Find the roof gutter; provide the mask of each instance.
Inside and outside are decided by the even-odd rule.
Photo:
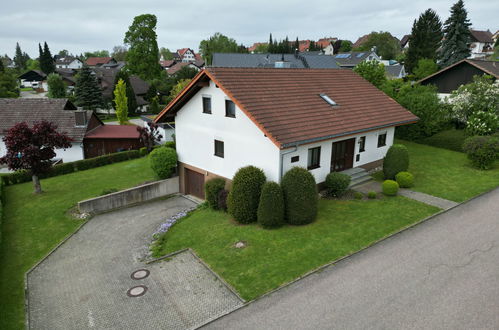
[[[297,147],[298,145],[307,144],[311,143],[330,139],[339,137],[352,135],[354,134],[361,133],[374,130],[379,129],[395,126],[398,126],[406,124],[414,123],[418,120],[409,120],[407,121],[397,122],[389,124],[372,127],[364,129],[358,130],[337,134],[330,135],[322,137],[315,138],[298,141],[285,144],[282,145],[282,148]]]

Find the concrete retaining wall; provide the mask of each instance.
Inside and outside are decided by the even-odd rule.
[[[78,204],[78,208],[81,213],[100,213],[143,202],[157,198],[166,196],[180,192],[179,191],[179,176],[151,183],[132,188],[103,196],[81,201]]]

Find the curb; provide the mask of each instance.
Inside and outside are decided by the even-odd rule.
[[[450,208],[442,210],[414,223],[402,228],[395,232],[379,239],[360,249],[352,253],[318,267],[298,277],[293,280],[282,285],[254,299],[247,302],[238,308],[210,320],[194,329],[199,329],[214,322],[219,319],[246,307],[269,296],[274,293],[292,285],[293,284],[312,275],[320,272],[327,268],[336,264],[344,260],[352,257],[386,240],[402,233],[410,229],[435,218],[452,210],[462,205],[466,204],[495,190],[499,189],[498,186],[488,191],[484,192],[469,199]]]

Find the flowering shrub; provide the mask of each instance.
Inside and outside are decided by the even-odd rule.
[[[494,113],[490,112],[479,111],[471,115],[469,119],[466,127],[466,131],[467,135],[471,136],[475,136],[477,135],[481,136],[493,134],[499,127],[499,116]]]
[[[195,207],[193,207],[181,211],[167,219],[164,223],[162,223],[159,227],[153,234],[153,238],[159,238],[157,237],[163,234],[164,234],[169,231],[169,230],[176,222],[182,218],[186,217],[189,213],[195,209]]]

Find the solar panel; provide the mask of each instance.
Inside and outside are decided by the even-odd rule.
[[[363,57],[362,56],[366,53],[359,53],[358,55],[357,53],[357,58]]]
[[[336,58],[346,58],[350,57],[350,54],[338,54],[337,53]]]

